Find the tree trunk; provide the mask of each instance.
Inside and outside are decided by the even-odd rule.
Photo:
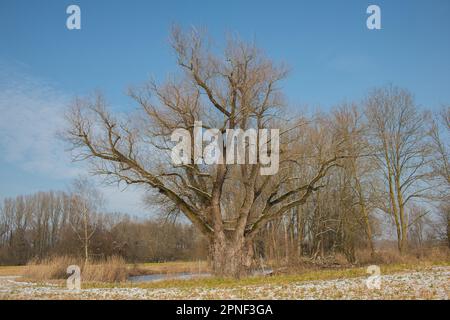
[[[405,214],[405,210],[404,206],[405,206],[403,198],[402,191],[400,187],[400,182],[398,177],[396,177],[395,181],[397,197],[399,210],[399,217],[401,230],[401,234],[400,251],[402,254],[407,248],[407,244],[408,239],[407,235],[408,223],[407,218]]]
[[[253,246],[251,241],[247,241],[242,237],[234,241],[226,239],[223,237],[217,237],[211,240],[210,251],[211,256],[212,270],[215,275],[221,277],[241,278],[249,273],[253,258],[254,253]]]
[[[363,216],[365,227],[365,231],[367,238],[372,258],[373,257],[375,253],[373,241],[372,230],[370,223],[369,214],[366,207],[366,202],[364,198],[362,187],[361,183],[358,176],[358,172],[356,166],[355,160],[353,160],[352,165],[355,183],[359,198],[360,205],[361,209],[361,212]]]
[[[450,212],[447,212],[447,238],[448,246],[450,249]]]
[[[394,179],[394,175],[392,171],[391,165],[391,161],[388,154],[388,149],[386,141],[383,141],[384,155],[386,163],[387,169],[387,175],[389,191],[389,196],[391,208],[391,213],[394,218],[397,234],[397,243],[400,254],[403,250],[402,243],[403,245],[402,236],[402,230],[401,223],[399,220],[399,215],[397,209],[397,203],[394,190],[394,183],[392,180]]]
[[[83,217],[84,227],[84,244],[85,264],[88,264],[89,260],[89,245],[88,228],[88,224],[87,209],[85,209]]]
[[[300,259],[303,253],[302,249],[303,239],[303,233],[304,229],[303,225],[302,212],[301,208],[297,207],[297,253]]]
[[[288,231],[287,220],[286,222],[285,219],[281,222],[283,223],[284,239],[285,252],[284,252],[286,264],[289,260],[289,240]]]

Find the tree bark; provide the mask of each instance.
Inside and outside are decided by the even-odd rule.
[[[366,234],[372,258],[374,256],[375,252],[373,241],[372,229],[370,223],[369,214],[366,206],[366,202],[364,198],[362,186],[359,178],[355,160],[352,160],[352,166],[355,184],[358,193],[359,201],[360,206],[364,221]]]
[[[217,237],[213,240],[212,238],[210,247],[211,251],[211,260],[213,273],[219,277],[240,278],[249,274],[254,253],[253,246],[251,241],[247,241],[242,237],[236,241],[237,240],[229,240],[221,237]]]
[[[407,238],[408,224],[407,219],[405,215],[405,211],[404,208],[405,204],[403,198],[402,191],[400,187],[400,182],[398,177],[396,177],[395,181],[397,197],[399,209],[399,216],[401,231],[401,240],[399,246],[400,252],[402,253],[406,250],[408,237]]]
[[[87,215],[87,211],[86,208],[84,214],[83,212],[84,234],[84,244],[85,264],[88,264],[89,260],[89,246],[88,227],[88,222]]]
[[[447,238],[448,246],[450,249],[450,212],[447,212]]]
[[[296,207],[297,213],[297,254],[300,259],[303,253],[302,247],[303,241],[303,235],[304,227],[303,222],[302,211],[300,207]]]

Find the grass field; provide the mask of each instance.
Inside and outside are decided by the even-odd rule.
[[[383,286],[382,290],[367,290],[365,282],[368,277],[367,266],[326,268],[322,266],[305,266],[300,269],[287,270],[268,276],[250,276],[238,280],[226,278],[208,277],[199,277],[185,280],[177,279],[167,279],[151,282],[132,282],[128,281],[110,282],[88,281],[82,277],[82,291],[76,294],[67,290],[64,278],[57,280],[36,280],[20,276],[26,274],[27,266],[0,266],[0,299],[447,299],[450,292],[450,260],[435,259],[430,261],[380,264]],[[155,274],[198,273],[209,272],[206,261],[175,261],[177,262],[131,264],[125,265],[131,275]]]
[[[316,269],[306,269],[299,272],[267,276],[251,276],[237,280],[235,279],[211,277],[201,277],[185,280],[171,279],[152,282],[133,283],[129,282],[84,282],[84,287],[120,287],[161,288],[175,287],[182,288],[205,287],[221,287],[226,288],[239,286],[269,284],[280,285],[295,282],[321,280],[327,280],[367,276],[366,267],[351,267],[353,268]],[[202,273],[210,271],[206,261],[172,261],[174,262],[130,264],[127,265],[131,275],[160,274],[194,273]],[[405,271],[420,271],[428,269],[434,266],[450,266],[450,261],[426,261],[419,263],[400,263],[380,265],[381,270],[381,274],[390,274]],[[0,266],[0,276],[22,276],[28,266]],[[53,283],[64,282],[62,281],[53,281]]]
[[[382,285],[380,290],[369,290],[366,285],[367,275],[365,267],[335,269],[309,270],[294,274],[249,277],[239,280],[215,278],[201,278],[186,280],[162,280],[157,282],[137,283],[126,282],[114,283],[82,281],[82,290],[77,293],[66,289],[64,280],[41,282],[31,282],[19,277],[3,275],[20,273],[21,267],[0,267],[0,299],[157,299],[449,299],[450,289],[450,262],[410,264],[395,264],[381,266],[381,273]],[[145,266],[152,272],[159,270],[173,271],[188,270],[194,263],[179,262],[159,265],[149,264]]]
[[[353,268],[324,269],[316,270],[306,270],[302,272],[294,274],[287,274],[268,276],[252,276],[237,280],[235,279],[211,277],[206,278],[202,277],[185,280],[164,280],[152,282],[132,283],[128,282],[120,283],[97,283],[93,282],[85,283],[85,287],[89,288],[102,287],[132,287],[150,289],[173,288],[194,288],[198,287],[207,288],[230,288],[242,286],[267,285],[282,285],[297,282],[344,279],[367,276],[366,267],[357,267]],[[420,264],[401,264],[381,265],[381,274],[391,274],[408,271],[421,271],[428,270],[434,266],[445,266],[450,267],[450,261],[438,261],[434,262],[424,262]],[[162,263],[160,266],[148,266],[154,270],[160,270],[164,268],[167,270],[182,270],[181,265],[188,269],[194,263],[186,262],[179,262],[174,265]]]

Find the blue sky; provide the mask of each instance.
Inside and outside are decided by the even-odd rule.
[[[450,0],[414,1],[345,0],[299,1],[154,1],[120,0],[108,1],[92,0],[86,1],[44,0],[38,1],[0,0],[0,197],[51,189],[65,189],[73,177],[86,172],[82,165],[70,163],[68,155],[59,141],[55,139],[55,132],[62,124],[61,115],[68,102],[76,95],[85,95],[97,89],[104,91],[110,103],[120,111],[135,107],[124,93],[128,86],[141,83],[151,75],[161,80],[174,70],[174,58],[168,45],[168,35],[171,25],[206,27],[217,43],[221,44],[227,33],[234,33],[247,40],[255,40],[272,59],[286,62],[293,70],[284,85],[285,92],[291,104],[299,108],[304,106],[328,108],[345,100],[359,100],[372,87],[391,83],[408,88],[414,93],[419,104],[432,109],[450,101]],[[145,209],[139,204],[140,192],[121,192],[115,187],[102,187],[110,201],[109,208],[143,215]],[[81,7],[82,30],[66,30],[66,7],[75,3]],[[377,4],[381,8],[382,30],[367,30],[366,25],[368,4]]]

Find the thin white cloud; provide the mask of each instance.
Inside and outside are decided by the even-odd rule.
[[[3,76],[0,85],[0,144],[1,152],[0,156],[5,162],[13,163],[25,171],[46,175],[53,178],[70,178],[80,174],[80,169],[70,163],[70,157],[65,152],[61,141],[57,140],[56,133],[63,127],[63,111],[69,100],[67,96],[56,90],[49,84],[24,74],[8,72],[8,83]]]
[[[83,163],[73,163],[64,143],[57,137],[57,133],[64,128],[64,112],[70,100],[71,96],[57,89],[47,81],[31,76],[0,63],[0,160],[14,165],[18,169],[49,180],[69,181],[77,176],[87,174],[88,170]],[[138,189],[122,191],[118,186],[106,186],[98,184],[105,197],[107,210],[125,212],[131,214],[140,214],[146,211],[141,203],[143,192]],[[22,193],[29,193],[26,186],[21,186]]]

